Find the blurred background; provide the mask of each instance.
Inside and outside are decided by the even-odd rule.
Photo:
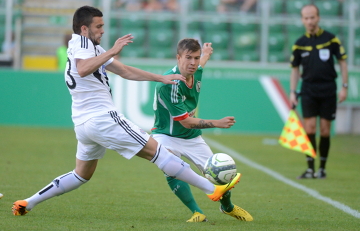
[[[320,26],[338,36],[345,48],[348,55],[349,75],[349,97],[347,102],[339,106],[335,130],[340,133],[360,133],[360,44],[360,0],[165,0],[0,0],[0,84],[15,84],[14,77],[20,82],[12,88],[4,89],[0,95],[4,109],[17,111],[13,102],[14,90],[20,95],[26,93],[22,99],[29,98],[30,103],[23,100],[23,108],[37,108],[31,102],[38,101],[41,84],[45,87],[57,84],[49,81],[60,81],[60,94],[68,94],[63,84],[63,74],[66,61],[66,44],[72,32],[72,16],[77,8],[84,5],[91,5],[100,8],[104,14],[105,30],[101,44],[106,49],[110,49],[115,40],[125,34],[131,33],[135,36],[134,43],[122,50],[119,57],[123,63],[161,74],[175,65],[176,46],[179,39],[186,37],[194,37],[203,42],[212,42],[215,49],[203,78],[209,79],[207,88],[216,89],[203,93],[199,113],[208,118],[208,113],[214,115],[214,108],[206,105],[205,100],[222,104],[221,108],[215,110],[222,114],[236,109],[245,121],[239,131],[257,131],[277,132],[278,127],[282,128],[282,120],[274,102],[270,99],[260,79],[264,77],[276,78],[288,94],[290,72],[289,61],[292,45],[305,32],[301,22],[300,11],[303,4],[314,3],[320,10]],[[125,114],[135,111],[147,114],[144,120],[150,123],[152,114],[153,83],[124,87],[124,83],[114,77],[113,84],[115,89],[121,89],[123,93],[116,95],[115,100]],[[45,121],[27,122],[31,118],[21,115],[14,119],[2,113],[0,117],[0,124],[31,124],[42,125]],[[134,109],[134,102],[127,102],[127,89],[138,89],[140,105],[138,109]],[[47,109],[52,112],[69,114],[69,101],[65,102],[63,110],[59,108],[65,97],[59,97],[56,109]],[[261,124],[263,108],[267,108],[266,118],[276,122]],[[228,89],[217,89],[221,84],[233,87],[232,97],[228,97],[229,93]],[[57,100],[52,96],[42,96],[41,101]],[[216,100],[226,95],[228,106],[224,106],[223,100]],[[37,100],[31,100],[31,91]],[[26,83],[26,90],[19,88]],[[59,115],[59,121],[63,121],[63,117]],[[244,111],[253,111],[248,115]],[[8,81],[10,75],[14,80]],[[66,120],[65,125],[72,124]],[[38,109],[44,110],[43,106]]]

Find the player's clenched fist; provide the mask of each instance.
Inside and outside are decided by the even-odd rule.
[[[236,122],[234,117],[232,116],[229,116],[225,117],[221,119],[217,122],[219,122],[219,125],[216,127],[221,128],[228,128],[232,127],[235,123]]]

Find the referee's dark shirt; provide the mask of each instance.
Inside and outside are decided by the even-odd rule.
[[[302,74],[301,76],[303,81],[302,92],[304,94],[308,87],[313,89],[307,89],[315,93],[321,91],[331,91],[334,95],[336,92],[336,84],[334,80],[337,76],[334,65],[334,56],[338,59],[346,59],[347,57],[345,50],[341,44],[340,40],[334,35],[320,28],[316,35],[311,35],[307,33],[298,39],[292,48],[291,67],[297,67],[302,65]]]

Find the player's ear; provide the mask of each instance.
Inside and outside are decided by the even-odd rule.
[[[88,27],[84,25],[82,25],[81,28],[81,35],[85,36],[86,35],[88,34]]]
[[[177,61],[181,60],[180,59],[180,55],[178,53],[176,56]]]

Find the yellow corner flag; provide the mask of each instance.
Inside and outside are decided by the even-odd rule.
[[[316,157],[316,152],[315,152],[311,143],[295,111],[290,109],[290,113],[288,119],[285,124],[279,139],[279,143],[284,147],[297,151],[304,153],[314,158]]]

